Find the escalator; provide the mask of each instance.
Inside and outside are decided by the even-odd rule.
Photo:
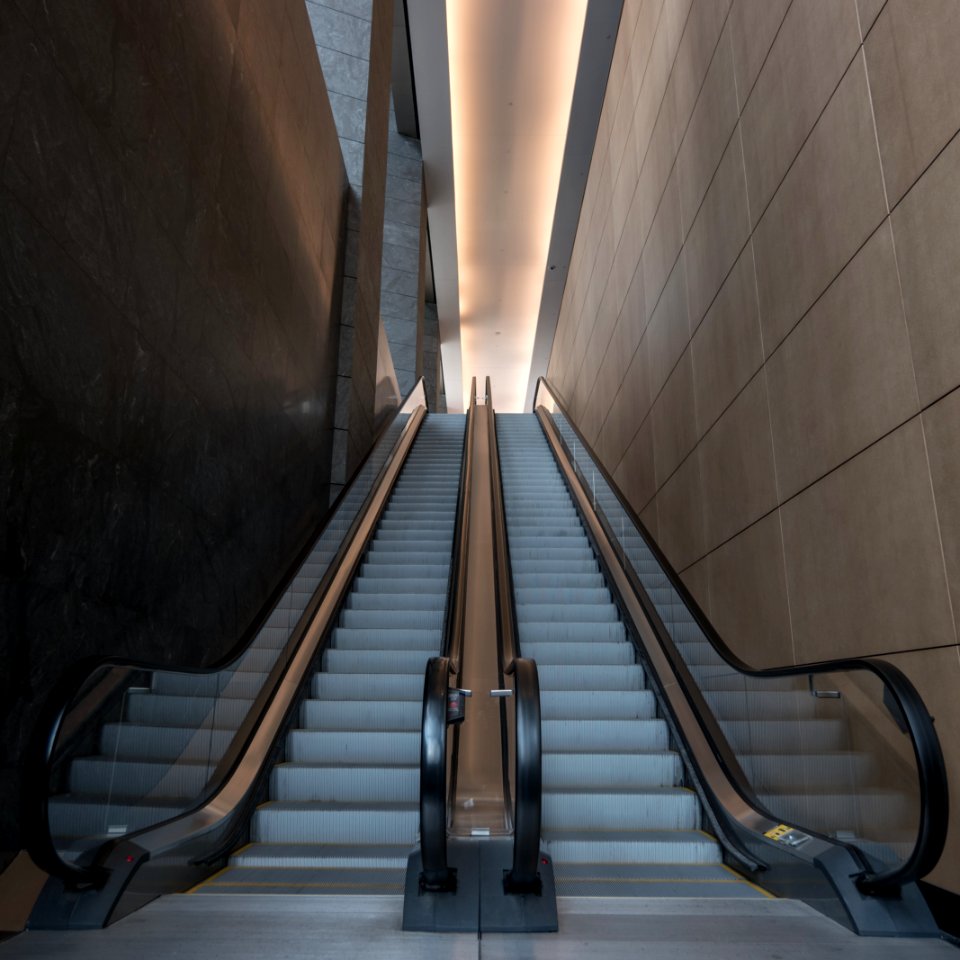
[[[231,856],[228,868],[195,889],[201,893],[401,893],[408,854],[417,839],[418,815],[420,718],[425,664],[441,647],[456,518],[465,421],[464,415],[427,416],[400,474],[336,625],[320,671],[313,676],[310,697],[301,705],[300,724],[287,735],[285,759],[272,770],[269,801],[253,812],[250,844]]]
[[[427,415],[422,381],[382,428],[371,450],[267,607],[244,650],[224,665],[204,670],[174,670],[130,662],[81,663],[52,691],[35,735],[23,796],[29,854],[49,876],[28,923],[33,928],[100,928],[166,892],[191,888],[225,865],[210,890],[272,890],[382,891],[396,885],[416,835],[419,715],[424,663],[440,646],[447,602],[451,549],[458,512],[465,417]]]
[[[946,779],[932,720],[909,681],[883,661],[847,661],[755,672],[732,656],[593,454],[547,383],[540,381],[534,414],[493,416],[488,381],[480,417],[474,392],[468,416],[430,416],[418,389],[390,422],[243,653],[217,670],[171,671],[140,664],[99,663],[52,695],[26,797],[31,857],[52,876],[31,919],[32,926],[101,927],[166,891],[341,894],[406,892],[404,928],[489,931],[556,930],[556,897],[798,898],[864,934],[937,935],[915,883],[936,864],[946,837]],[[495,648],[479,673],[473,653],[483,643]],[[480,684],[472,699],[457,684]],[[478,595],[491,616],[477,618]]]
[[[557,891],[593,895],[755,897],[770,894],[801,899],[861,934],[937,936],[938,930],[916,883],[938,863],[946,839],[948,795],[942,752],[928,711],[907,677],[883,659],[846,660],[753,671],[726,647],[573,423],[549,383],[539,380],[533,414],[497,417],[505,519],[513,567],[513,595],[522,651],[538,661],[543,692],[543,836],[555,866]]]
[[[341,548],[347,521],[361,510],[374,478],[380,473],[398,436],[402,418],[390,426],[342,498],[332,520],[309,549],[246,650],[227,669],[204,672],[148,671],[129,666],[95,668],[74,699],[81,718],[85,701],[97,723],[70,749],[67,763],[57,760],[58,782],[47,808],[54,849],[71,860],[84,855],[98,838],[121,837],[169,819],[190,808],[211,781],[235,737],[253,709],[294,630]]]
[[[723,866],[720,844],[701,829],[703,816],[697,795],[684,785],[684,767],[678,754],[670,748],[667,724],[657,714],[657,707],[583,527],[536,417],[528,413],[497,416],[503,491],[521,650],[538,663],[543,721],[543,833],[553,857],[558,895],[631,896],[764,897],[763,893]]]

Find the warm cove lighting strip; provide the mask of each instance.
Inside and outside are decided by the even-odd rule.
[[[462,386],[466,410],[470,379],[475,375],[482,392],[483,377],[490,373],[498,411],[522,411],[525,400],[588,0],[446,0],[459,295]]]

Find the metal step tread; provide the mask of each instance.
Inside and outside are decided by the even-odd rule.
[[[292,801],[270,800],[256,808],[258,812],[268,811],[277,812],[290,811],[300,813],[306,813],[341,812],[348,808],[350,812],[367,813],[396,812],[419,812],[419,802],[395,801],[351,801],[347,802],[325,801]]]
[[[234,853],[229,860],[232,866],[275,866],[285,868],[336,867],[361,866],[375,862],[388,867],[405,868],[411,848],[411,844],[344,844],[322,843],[273,843],[252,843]]]

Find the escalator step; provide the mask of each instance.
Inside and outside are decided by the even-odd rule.
[[[607,788],[578,793],[574,787],[564,790],[552,790],[543,796],[543,827],[544,831],[585,829],[596,830],[693,830],[700,825],[699,803],[694,793],[687,790],[666,787],[650,790],[635,790],[611,791]]]
[[[639,789],[661,786],[672,786],[679,782],[682,775],[682,766],[678,755],[669,751],[642,752],[638,750],[630,753],[567,752],[563,753],[544,753],[542,763],[544,791],[562,788],[602,788],[617,789],[632,788]]]
[[[240,850],[231,857],[231,864],[244,868],[251,867],[291,869],[361,869],[366,868],[405,869],[410,848],[408,844],[366,844],[361,846],[350,844],[297,842],[288,844],[268,843],[253,844]]]
[[[361,803],[344,804],[271,801],[257,808],[251,822],[251,836],[253,840],[270,843],[310,843],[333,842],[359,844],[406,843],[412,846],[416,839],[419,821],[419,808],[417,803],[376,803],[365,800]]]
[[[654,719],[656,710],[656,702],[652,692],[645,690],[617,690],[600,692],[583,690],[546,690],[541,692],[541,713],[544,720],[575,719]]]
[[[283,763],[273,769],[271,783],[271,796],[278,801],[348,803],[368,801],[384,803],[417,803],[419,798],[419,765],[411,765],[391,767],[384,765],[362,766],[340,766],[328,764]]]
[[[563,869],[568,864],[630,864],[634,863],[655,864],[719,864],[721,860],[720,847],[714,839],[698,831],[636,831],[632,833],[624,831],[545,831],[544,836],[555,863],[563,866],[558,871],[559,876],[564,877]]]

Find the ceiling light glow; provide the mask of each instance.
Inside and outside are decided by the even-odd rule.
[[[462,391],[467,404],[471,377],[476,376],[481,390],[484,376],[490,375],[496,407],[501,411],[521,411],[525,398],[588,0],[446,0],[457,249],[461,312]]]

